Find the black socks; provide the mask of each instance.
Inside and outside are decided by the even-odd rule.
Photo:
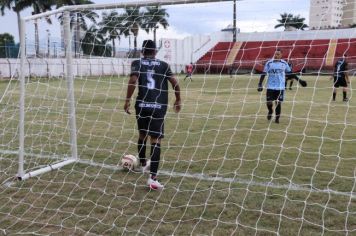
[[[159,165],[160,157],[161,150],[160,145],[159,143],[152,143],[151,146],[151,164],[150,168],[151,178],[154,179],[156,178],[157,173]]]
[[[138,139],[137,147],[138,149],[139,158],[141,165],[142,166],[146,166],[146,155],[145,157],[146,149],[146,142],[147,141],[143,140]]]

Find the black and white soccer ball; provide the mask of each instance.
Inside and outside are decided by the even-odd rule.
[[[138,169],[138,163],[139,165],[138,158],[136,156],[128,154],[127,154],[122,157],[120,165],[124,170],[128,170],[131,171],[136,169],[137,167]]]

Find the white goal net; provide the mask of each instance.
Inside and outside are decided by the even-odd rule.
[[[52,5],[55,10],[23,18],[21,22],[21,55],[16,59],[0,60],[0,71],[5,78],[0,81],[1,96],[0,177],[0,235],[28,234],[43,235],[225,235],[356,235],[356,163],[355,148],[356,104],[353,97],[353,81],[356,69],[356,28],[323,29],[302,29],[303,23],[291,31],[274,30],[279,18],[270,8],[250,10],[248,1],[125,1],[113,4],[94,4],[67,6]],[[155,40],[157,47],[157,58],[168,63],[180,86],[183,109],[178,114],[173,111],[174,91],[169,84],[169,101],[161,147],[158,177],[164,187],[162,191],[152,191],[147,185],[148,173],[124,171],[120,165],[122,157],[127,154],[138,156],[138,130],[135,114],[125,114],[124,107],[132,61],[140,59],[142,42],[147,39]],[[265,65],[280,49],[282,59],[292,64],[292,74],[298,78],[286,82],[279,120],[276,124],[276,102],[269,121],[266,94],[272,72],[268,72],[262,84],[263,92],[256,91]],[[347,66],[341,73],[347,74],[350,81],[344,91],[342,84],[333,98],[335,62],[345,59]],[[264,23],[258,20],[257,14],[271,14],[274,23],[265,22],[265,29],[258,28]],[[243,21],[244,10],[252,16],[252,21]],[[237,30],[234,26],[234,5],[237,9]],[[288,0],[291,5],[289,11],[300,1]],[[131,105],[132,113],[137,92],[136,88]],[[149,159],[150,144],[148,139],[146,155]],[[191,77],[187,71],[190,63],[192,67]],[[282,28],[290,29],[289,25],[282,23]],[[272,6],[282,1],[271,1]],[[304,88],[301,81],[307,81]]]

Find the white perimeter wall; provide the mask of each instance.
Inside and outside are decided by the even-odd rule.
[[[89,59],[73,59],[73,70],[74,76],[82,77],[95,76],[127,75],[130,73],[130,67],[132,59],[110,58],[93,58]],[[26,60],[24,70],[25,76],[40,77],[60,77],[64,75],[65,71],[65,59],[54,59],[50,58],[42,59],[30,59],[32,58]],[[0,78],[18,77],[19,73],[20,59],[0,59]]]
[[[232,41],[232,34],[228,32],[216,32],[209,35],[199,35],[183,38],[185,39],[173,39],[165,38],[161,40],[161,46],[157,54],[157,58],[165,61],[170,64],[172,69],[174,73],[178,73],[185,69],[185,65],[186,65],[192,62],[194,63],[198,60],[219,42]]]

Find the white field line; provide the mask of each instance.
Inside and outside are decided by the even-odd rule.
[[[319,189],[311,187],[304,186],[291,183],[292,184],[279,184],[268,182],[262,182],[244,179],[235,177],[234,178],[218,177],[211,176],[203,174],[192,173],[188,173],[176,172],[164,170],[160,170],[158,174],[162,175],[176,177],[183,177],[188,178],[205,181],[215,182],[230,183],[243,184],[253,186],[267,187],[271,188],[280,189],[286,189],[290,190],[310,192],[319,193],[330,194],[348,197],[356,200],[356,193],[350,192],[343,192],[337,191],[330,189]],[[118,171],[123,169],[119,165],[111,165],[94,162],[91,160],[78,159],[75,163],[80,163],[111,170]],[[30,154],[26,153],[25,156],[32,156],[42,158],[52,158],[66,160],[69,158],[59,158],[59,156],[46,156],[35,154]],[[7,154],[18,154],[18,151],[0,150],[0,153]],[[12,181],[9,182],[7,181],[2,184],[6,186],[10,186],[16,182]],[[0,160],[9,158],[0,158]]]
[[[217,182],[230,183],[244,184],[254,186],[268,187],[278,189],[286,189],[291,190],[312,192],[319,193],[324,193],[336,195],[343,196],[351,198],[356,199],[356,193],[346,192],[342,192],[329,189],[318,189],[309,187],[305,187],[300,185],[294,184],[278,184],[267,182],[260,182],[243,179],[235,177],[236,178],[215,177],[207,175],[194,173],[196,174],[176,172],[164,170],[160,170],[158,174],[163,175],[177,177],[182,177],[195,179],[197,180]],[[79,163],[86,164],[112,170],[122,170],[121,166],[103,164],[94,162],[89,160],[78,160]]]

